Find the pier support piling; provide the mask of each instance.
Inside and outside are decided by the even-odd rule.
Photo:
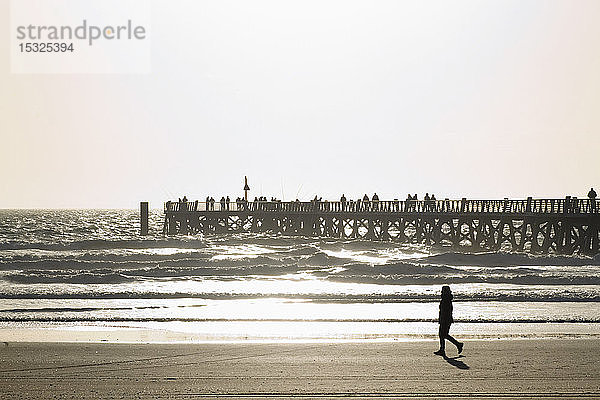
[[[149,206],[148,202],[140,202],[140,233],[143,237],[144,236],[148,234],[148,222],[149,210]]]

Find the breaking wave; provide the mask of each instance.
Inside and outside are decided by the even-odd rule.
[[[45,284],[58,283],[81,284],[109,284],[133,282],[139,280],[164,279],[168,278],[176,280],[199,278],[217,280],[244,279],[251,277],[258,280],[276,278],[284,279],[300,274],[324,281],[364,284],[399,285],[425,285],[475,283],[529,285],[600,285],[600,268],[593,266],[575,269],[570,266],[557,268],[511,267],[470,267],[466,269],[456,266],[421,262],[421,260],[392,262],[373,265],[319,254],[315,257],[299,258],[286,257],[279,259],[267,256],[245,257],[230,259],[189,258],[161,259],[154,262],[140,261],[105,261],[59,260],[13,261],[0,263],[0,281],[22,284]]]
[[[106,299],[174,299],[193,298],[207,300],[240,300],[263,299],[276,299],[285,298],[291,300],[302,300],[317,303],[398,303],[421,302],[439,302],[439,293],[418,292],[383,294],[372,293],[364,294],[322,293],[288,293],[284,292],[274,293],[238,293],[220,292],[204,293],[180,291],[167,292],[149,291],[126,291],[112,290],[110,291],[87,291],[54,293],[37,291],[23,292],[8,292],[0,293],[0,299],[46,299],[50,300],[69,299],[101,300]],[[464,293],[454,299],[458,302],[583,302],[600,302],[600,291],[590,291],[562,290],[561,292],[549,293],[545,291],[516,291],[507,293],[502,291],[489,291],[477,293]]]

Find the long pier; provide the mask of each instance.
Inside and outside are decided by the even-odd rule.
[[[263,232],[286,235],[299,235],[317,237],[350,238],[453,247],[470,251],[492,251],[505,250],[537,253],[576,254],[594,255],[599,253],[600,231],[600,201],[567,197],[563,199],[485,200],[444,200],[426,201],[422,200],[390,201],[321,201],[299,202],[262,201],[250,202],[240,201],[228,203],[212,202],[166,202],[164,209],[165,215],[163,233],[170,235],[177,234]]]

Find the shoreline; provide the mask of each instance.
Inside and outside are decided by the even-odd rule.
[[[420,332],[411,332],[411,326],[405,326],[404,331],[378,332],[370,326],[369,332],[337,334],[332,334],[331,328],[325,330],[320,334],[309,331],[315,326],[298,323],[280,328],[279,334],[272,331],[278,329],[278,325],[254,326],[254,332],[241,332],[248,324],[222,324],[218,328],[197,324],[175,324],[163,323],[152,326],[145,325],[77,324],[12,324],[0,323],[0,342],[11,343],[114,343],[143,344],[239,344],[262,343],[266,344],[333,343],[389,343],[412,342],[433,342],[438,340],[437,331],[437,324],[429,323],[424,327],[419,325]],[[487,324],[475,327],[479,330],[474,332],[471,327],[457,323],[452,326],[451,334],[460,340],[473,341],[495,341],[540,340],[544,341],[561,340],[600,340],[600,323],[517,324],[510,326],[499,324]],[[339,332],[349,327],[344,324],[338,324],[335,328]],[[293,328],[309,330],[306,332],[290,333]]]

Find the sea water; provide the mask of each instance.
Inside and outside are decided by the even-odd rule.
[[[436,338],[440,288],[449,284],[454,294],[454,324],[450,332],[462,339],[600,337],[600,257],[537,255],[510,253],[462,253],[449,249],[385,242],[248,234],[201,235],[168,237],[161,235],[162,213],[156,210],[151,213],[150,236],[139,237],[139,214],[133,210],[0,210],[0,336],[9,329],[131,330],[141,329],[189,335],[190,341],[269,341],[412,340]]]

